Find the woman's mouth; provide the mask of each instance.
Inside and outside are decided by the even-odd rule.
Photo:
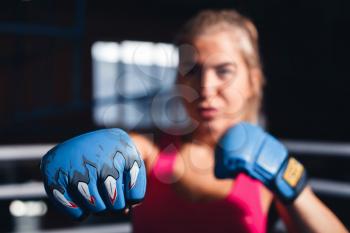
[[[218,111],[216,108],[210,107],[199,107],[198,110],[200,116],[205,119],[211,119],[215,117],[217,115]]]

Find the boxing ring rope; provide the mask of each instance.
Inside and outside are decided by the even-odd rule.
[[[75,233],[97,233],[95,232],[102,233],[128,233],[132,232],[132,229],[131,224],[125,223],[119,223],[117,224],[105,224],[96,226],[80,227],[75,229],[73,228],[65,228],[58,230],[44,230],[40,231],[26,232],[27,233],[68,233],[66,232]]]
[[[0,161],[12,161],[31,160],[38,160],[49,150],[55,145],[53,144],[43,144],[39,145],[12,145],[0,146]]]
[[[307,157],[308,156],[321,156],[350,158],[350,144],[344,143],[316,142],[306,142],[290,140],[283,140],[283,142],[289,149],[290,153],[297,154]],[[39,145],[12,145],[0,146],[0,162],[15,162],[33,160],[38,160],[49,150],[55,145],[53,144],[43,144]],[[42,198],[46,196],[43,186],[41,182],[27,182],[29,183],[0,185],[0,200],[18,198]],[[310,183],[316,193],[339,197],[350,198],[350,183],[346,182],[340,182],[331,180],[319,179],[314,178],[310,179]]]
[[[34,198],[45,198],[46,194],[43,186],[41,182],[27,182],[29,183],[18,184],[14,184],[0,185],[0,200],[11,199]],[[341,182],[319,179],[312,178],[309,182],[315,192],[319,194],[327,195],[337,197],[346,198],[350,199],[350,184],[345,182]]]
[[[341,157],[350,158],[350,143],[319,142],[310,142],[291,140],[282,140],[283,144],[287,147],[291,154],[292,153],[299,154],[303,156],[320,156],[337,157]],[[0,146],[0,161],[11,161],[28,160],[39,159],[49,150],[55,145],[53,144],[42,144],[38,145],[10,145]]]
[[[303,156],[317,155],[319,157],[320,156],[335,157],[342,157],[349,158],[350,160],[350,145],[349,143],[345,143],[323,142],[309,142],[290,140],[282,140],[283,144],[288,148],[291,153],[299,154]]]

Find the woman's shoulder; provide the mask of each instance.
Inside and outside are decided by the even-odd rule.
[[[141,155],[142,158],[145,162],[146,166],[149,172],[154,163],[157,159],[160,152],[161,152],[162,148],[165,148],[167,144],[172,143],[174,143],[180,139],[176,136],[167,134],[163,132],[157,131],[154,131],[150,132],[129,132],[129,134],[136,146]]]

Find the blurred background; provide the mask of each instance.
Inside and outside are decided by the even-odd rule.
[[[260,43],[267,83],[265,92],[264,111],[267,127],[271,133],[282,139],[293,154],[303,161],[311,175],[311,184],[319,197],[350,227],[350,112],[349,108],[350,92],[350,70],[348,65],[350,50],[350,2],[343,0],[326,1],[276,0],[265,1],[251,0],[205,0],[197,1],[181,0],[115,1],[107,0],[101,1],[3,0],[0,9],[0,217],[0,232],[131,232],[129,217],[122,215],[102,217],[91,217],[83,223],[73,222],[53,209],[45,197],[39,172],[39,161],[42,155],[56,143],[81,133],[99,128],[114,127],[136,130],[147,133],[157,128],[168,129],[182,120],[184,113],[172,89],[175,79],[178,49],[172,44],[173,38],[181,25],[190,17],[203,8],[234,8],[253,19],[260,33]],[[283,227],[279,221],[272,227],[274,232],[285,232]]]

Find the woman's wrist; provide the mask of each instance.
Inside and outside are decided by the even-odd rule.
[[[293,221],[297,227],[298,231],[305,232],[348,232],[345,227],[333,212],[327,207],[322,202],[315,194],[312,189],[308,184],[301,192],[294,202],[290,204],[285,206],[290,217]]]

